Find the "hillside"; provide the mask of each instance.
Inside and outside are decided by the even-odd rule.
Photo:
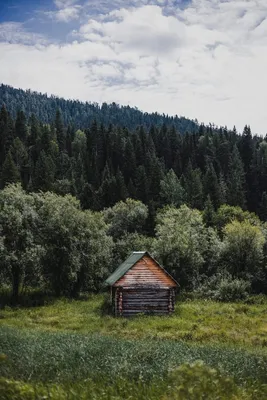
[[[156,209],[167,204],[181,205],[185,203],[194,208],[202,210],[209,199],[215,209],[225,203],[244,208],[257,213],[264,220],[266,219],[267,189],[266,171],[267,165],[267,143],[262,137],[252,136],[249,126],[245,126],[242,136],[225,128],[215,128],[211,126],[197,125],[193,121],[154,114],[145,114],[135,109],[104,104],[101,108],[99,105],[66,100],[16,89],[4,85],[0,86],[0,103],[4,102],[0,115],[0,182],[2,189],[7,183],[20,181],[25,189],[32,191],[49,190],[61,194],[71,193],[77,197],[85,209],[101,210],[129,197],[140,200],[148,205],[151,216],[149,230],[153,230]]]
[[[54,96],[50,96],[28,90],[26,91],[1,84],[0,89],[0,107],[4,104],[11,114],[15,119],[17,111],[24,111],[27,118],[33,113],[42,123],[50,123],[55,119],[57,108],[61,111],[64,124],[67,125],[71,124],[78,128],[83,129],[91,125],[94,119],[99,123],[103,123],[106,127],[110,124],[119,125],[127,128],[133,130],[142,125],[146,128],[150,128],[151,125],[162,126],[164,123],[167,126],[174,126],[180,133],[191,132],[195,132],[199,129],[197,123],[183,117],[162,115],[155,113],[150,114],[139,111],[138,109],[127,106],[120,106],[114,103],[109,105],[105,103],[101,105],[89,102],[84,103],[77,100],[67,100]]]

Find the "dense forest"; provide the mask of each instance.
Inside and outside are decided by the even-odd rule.
[[[267,141],[261,137],[253,136],[249,126],[245,126],[242,134],[223,128],[200,125],[188,120],[144,113],[129,107],[84,104],[15,89],[2,85],[0,89],[0,175],[1,181],[0,202],[0,248],[1,262],[0,277],[2,283],[13,286],[13,296],[16,301],[22,287],[48,287],[58,296],[63,294],[76,296],[82,291],[99,290],[105,277],[133,250],[150,250],[177,279],[182,289],[195,290],[203,287],[203,293],[226,299],[229,294],[242,296],[249,291],[266,292],[267,284],[266,264],[267,250]]]
[[[141,125],[148,128],[153,124],[159,126],[165,123],[168,127],[172,125],[182,133],[188,130],[189,132],[198,131],[197,122],[183,117],[162,115],[155,113],[150,114],[141,112],[138,109],[127,106],[120,106],[114,103],[110,104],[103,103],[101,106],[96,103],[83,102],[72,100],[67,100],[53,96],[50,97],[45,94],[30,91],[30,90],[25,91],[1,84],[0,87],[0,104],[4,103],[14,119],[18,111],[23,111],[28,119],[33,113],[42,123],[50,123],[55,118],[57,109],[60,109],[64,125],[73,125],[77,129],[83,129],[88,127],[91,123],[94,120],[107,126],[110,124],[123,126],[131,130],[136,128]]]

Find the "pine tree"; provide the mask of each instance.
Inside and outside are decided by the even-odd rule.
[[[130,198],[135,199],[136,199],[137,194],[136,193],[136,188],[131,178],[130,179],[128,185],[128,193]]]
[[[56,169],[56,167],[50,155],[48,155],[42,150],[36,163],[35,168],[33,180],[33,186],[35,190],[42,190],[47,191],[52,190]]]
[[[208,194],[207,199],[204,205],[203,216],[203,220],[206,225],[206,226],[211,227],[214,225],[215,221],[215,213],[213,204],[210,196]]]
[[[219,205],[222,205],[227,203],[227,193],[228,189],[224,178],[222,174],[222,172],[219,177]]]
[[[134,175],[134,173],[136,169],[136,159],[134,151],[134,148],[131,139],[129,138],[126,143],[124,151],[124,157],[123,170],[125,178],[126,183],[129,183],[130,179],[132,179]]]
[[[2,175],[2,187],[6,186],[6,185],[11,183],[15,183],[19,182],[20,178],[20,175],[18,170],[12,157],[11,151],[9,151],[7,155],[3,164]]]
[[[12,154],[13,159],[18,170],[20,174],[21,180],[24,187],[27,187],[28,182],[30,173],[29,169],[28,160],[28,155],[27,150],[25,146],[21,140],[17,137],[14,140],[10,150]]]
[[[203,181],[204,185],[204,194],[206,197],[209,196],[215,208],[217,209],[220,204],[220,192],[218,180],[217,175],[213,166],[210,162],[206,168],[206,173],[205,173]]]
[[[118,201],[122,200],[124,201],[126,200],[128,196],[128,192],[126,184],[125,186],[125,181],[122,172],[118,169],[117,173],[116,174],[117,192],[117,197]]]
[[[57,110],[56,114],[55,123],[56,135],[58,143],[59,149],[60,151],[64,151],[66,146],[66,139],[64,129],[64,127],[60,110]]]
[[[239,206],[244,209],[246,204],[245,195],[245,189],[244,169],[243,164],[236,144],[233,149],[232,155],[230,160],[228,180],[228,204],[235,206]]]
[[[24,143],[28,142],[27,141],[28,133],[27,122],[26,117],[23,111],[18,111],[16,120],[15,125],[15,133],[18,138]]]
[[[2,106],[0,113],[0,166],[4,161],[9,151],[11,146],[14,139],[14,129],[13,122],[10,116],[5,107],[6,106]]]
[[[146,174],[146,172],[144,166],[139,166],[136,171],[136,176],[135,180],[136,192],[137,199],[141,200],[143,203],[147,204],[149,198],[148,195],[149,189],[148,184],[148,180]]]
[[[250,168],[253,155],[253,141],[250,127],[246,125],[243,132],[240,142],[240,147],[239,145],[240,151],[240,155],[243,162],[245,172],[247,173],[248,172]]]
[[[260,204],[259,211],[259,215],[262,221],[267,221],[267,193],[265,192],[263,192]]]
[[[200,211],[203,207],[203,187],[202,183],[201,172],[198,168],[193,170],[192,166],[191,161],[189,161],[185,174],[182,179],[182,183],[185,190],[185,194],[187,202],[188,203],[190,207],[200,209]]]

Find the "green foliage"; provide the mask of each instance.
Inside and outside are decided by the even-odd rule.
[[[222,258],[229,272],[235,277],[247,279],[251,279],[256,276],[260,271],[263,258],[263,248],[265,240],[262,230],[257,226],[253,226],[249,221],[240,222],[235,220],[225,226],[223,230],[224,238],[224,245]]]
[[[168,396],[169,399],[178,400],[186,399],[189,400],[198,400],[202,398],[206,400],[212,400],[217,399],[224,400],[237,399],[238,388],[231,378],[226,377],[217,370],[208,367],[200,361],[193,364],[186,364],[182,365],[176,370],[172,372],[170,380],[175,388],[175,390],[171,390],[172,393]]]
[[[20,175],[18,170],[16,166],[12,157],[11,151],[9,151],[7,155],[3,164],[2,177],[2,185],[3,187],[7,185],[8,184],[15,183],[19,182],[20,178]]]
[[[213,204],[209,195],[208,195],[207,199],[204,205],[203,215],[203,219],[204,223],[208,226],[212,226],[214,225],[215,217],[215,213],[214,209]]]
[[[222,274],[213,275],[203,284],[198,288],[196,292],[198,296],[205,298],[226,302],[242,301],[247,299],[249,294],[250,283],[241,279],[234,278],[227,273],[220,273]]]
[[[128,199],[124,202],[120,202],[111,208],[106,209],[104,212],[104,217],[106,222],[110,225],[109,232],[114,238],[118,238],[122,236],[127,233],[140,232],[144,226],[148,215],[148,208],[142,202],[131,199]]]
[[[162,210],[158,213],[156,229],[156,240],[154,246],[154,250],[157,257],[161,260],[163,265],[177,278],[182,287],[192,288],[193,282],[197,280],[199,276],[199,271],[205,262],[204,255],[208,248],[213,245],[209,232],[206,228],[203,221],[201,212],[197,210],[193,210],[184,205],[177,209],[169,207]],[[216,239],[216,234],[214,233],[213,238]]]
[[[36,210],[34,199],[31,195],[26,194],[19,185],[11,185],[0,192],[0,226],[2,238],[0,247],[1,265],[2,274],[7,277],[7,281],[12,284],[14,302],[18,301],[19,290],[23,284],[38,284],[42,278],[40,267],[40,259],[43,252],[43,246],[37,241],[37,234],[39,226],[39,216]]]
[[[153,247],[154,239],[150,237],[134,232],[136,233],[127,233],[122,236],[117,240],[114,248],[113,259],[113,263],[114,269],[118,267],[133,251],[152,251]]]
[[[160,181],[160,196],[164,205],[171,205],[175,207],[177,207],[182,206],[185,195],[184,190],[177,176],[173,170],[171,169],[166,175],[164,179]]]
[[[220,232],[228,223],[230,223],[235,220],[236,220],[240,222],[248,221],[249,222],[253,225],[258,226],[260,225],[260,221],[258,217],[255,213],[251,213],[247,211],[242,210],[241,207],[237,207],[224,204],[218,209],[216,214],[215,221],[217,228]]]
[[[81,211],[79,203],[75,198],[69,195],[62,197],[48,192],[41,195],[34,196],[38,203],[38,210],[42,223],[42,237],[45,249],[45,254],[43,258],[44,271],[44,275],[49,277],[49,280],[56,295],[59,296],[64,293],[68,295],[72,293],[76,295],[83,289],[85,290],[94,289],[100,285],[107,274],[107,266],[111,255],[112,243],[112,239],[107,236],[107,226],[100,214],[87,211],[85,212]]]

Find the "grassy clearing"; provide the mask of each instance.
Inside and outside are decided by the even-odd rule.
[[[260,392],[267,394],[265,387],[267,383],[267,356],[260,351],[251,352],[228,346],[191,344],[180,341],[156,340],[127,340],[98,335],[86,335],[58,332],[22,331],[12,328],[1,327],[0,332],[0,353],[4,354],[0,363],[0,377],[28,383],[27,391],[36,391],[41,394],[46,390],[51,394],[50,399],[65,398],[90,398],[109,399],[113,398],[152,399],[200,399],[204,392],[207,399],[237,399],[246,398],[251,399],[254,392],[258,392],[258,399],[267,397],[259,397]],[[193,364],[200,360],[208,367],[184,367],[187,363]],[[6,390],[7,381],[13,390],[14,383],[3,379],[2,384],[2,391]],[[183,388],[180,398],[176,396],[176,390]],[[210,396],[219,390],[220,396],[215,397]],[[196,397],[191,397],[191,390],[196,391]],[[17,398],[13,394],[7,400]],[[209,368],[218,368],[219,373]],[[96,397],[85,397],[90,393]],[[180,368],[186,374],[178,373]],[[27,397],[18,397],[18,399],[28,399]],[[68,396],[71,391],[73,397]],[[181,387],[181,379],[184,380]]]
[[[13,309],[7,307],[0,311],[0,326],[7,326],[38,330],[42,330],[54,332],[61,331],[87,333],[94,333],[131,339],[152,339],[183,340],[202,343],[209,342],[254,346],[267,347],[267,302],[263,300],[263,304],[247,304],[239,303],[227,304],[208,301],[192,301],[178,302],[173,317],[139,317],[131,319],[115,318],[102,314],[101,309],[103,302],[103,295],[93,296],[88,301],[80,301],[60,300],[55,303],[44,307]]]
[[[0,311],[0,398],[6,400],[32,400],[48,398],[52,400],[70,399],[133,400],[194,400],[203,399],[262,400],[267,398],[267,301],[262,298],[262,304],[225,304],[206,301],[186,301],[177,303],[175,315],[168,317],[148,317],[142,316],[131,319],[115,318],[103,314],[103,296],[99,295],[84,301],[60,300],[44,307],[12,309],[8,307]],[[195,364],[201,359],[204,365]]]

